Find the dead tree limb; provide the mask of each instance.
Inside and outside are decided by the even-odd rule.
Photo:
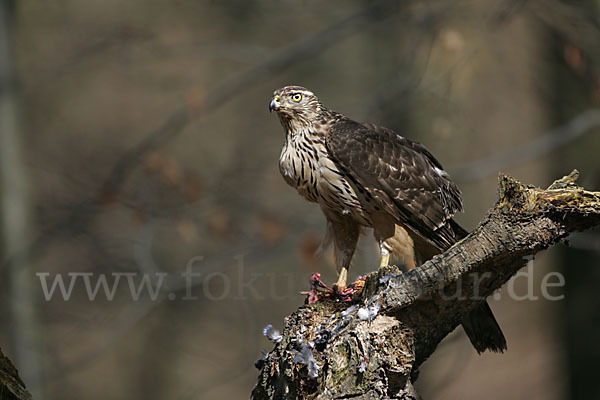
[[[3,354],[0,348],[0,399],[7,400],[31,400],[32,397],[26,389],[24,384],[20,378],[16,369],[8,358]]]
[[[499,200],[473,232],[450,249],[416,269],[403,274],[393,267],[372,273],[367,277],[362,295],[355,305],[330,301],[304,306],[286,318],[283,332],[273,350],[257,363],[260,373],[252,395],[253,399],[293,399],[297,398],[330,399],[350,398],[371,399],[387,398],[400,399],[419,399],[412,385],[417,378],[419,367],[433,352],[442,339],[457,327],[466,314],[506,282],[538,252],[564,239],[571,233],[600,225],[600,192],[589,192],[575,184],[578,174],[577,170],[556,181],[546,190],[522,184],[508,176],[500,176]]]

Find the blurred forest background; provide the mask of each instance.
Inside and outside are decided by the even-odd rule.
[[[457,219],[471,230],[495,202],[498,172],[506,172],[527,183],[543,186],[578,167],[582,183],[587,189],[600,190],[600,1],[519,0],[395,1],[238,0],[232,1],[142,0],[0,0],[0,193],[1,199],[0,346],[13,361],[37,399],[247,399],[257,376],[253,362],[273,346],[260,333],[265,324],[283,327],[283,317],[302,305],[310,274],[319,270],[327,282],[336,279],[331,256],[313,257],[325,230],[320,208],[301,199],[280,177],[277,164],[284,131],[267,108],[273,90],[293,83],[311,88],[328,107],[359,120],[385,125],[428,146],[462,187],[467,211]],[[447,338],[421,370],[417,388],[426,399],[600,399],[597,373],[600,357],[599,232],[587,232],[537,257],[531,268],[533,294],[539,296],[543,276],[555,270],[565,275],[564,301],[511,300],[504,287],[490,302],[508,340],[508,353],[477,355],[460,328]],[[47,302],[38,273],[46,273],[48,281],[75,272],[92,274],[93,285],[102,273],[112,282],[114,273],[134,273],[137,286],[143,274],[168,273],[155,301],[146,290],[134,301],[124,277],[111,301],[101,291],[92,302],[80,280],[67,302],[57,293]],[[350,273],[352,279],[377,267],[375,244],[365,236]],[[196,274],[189,294],[180,275],[190,264]],[[521,276],[515,281],[515,293],[526,294],[529,283]]]

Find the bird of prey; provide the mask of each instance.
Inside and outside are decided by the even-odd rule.
[[[455,213],[464,210],[460,191],[436,158],[421,144],[404,137],[389,129],[370,124],[360,123],[325,107],[312,92],[301,86],[286,86],[275,91],[269,105],[270,111],[276,111],[285,132],[285,142],[279,158],[280,172],[287,183],[298,190],[300,195],[309,201],[318,203],[327,220],[327,236],[332,239],[339,276],[334,288],[339,292],[346,288],[348,271],[362,228],[373,228],[374,236],[379,245],[381,257],[380,266],[387,266],[391,259],[400,261],[407,268],[413,268],[447,249],[468,234],[452,218]],[[501,351],[506,348],[505,338],[485,300],[462,320],[464,329],[478,352],[486,350]]]

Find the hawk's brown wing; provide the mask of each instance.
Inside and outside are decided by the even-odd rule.
[[[331,125],[326,140],[327,151],[356,185],[372,195],[378,205],[394,217],[397,221],[406,225],[439,249],[446,249],[464,235],[464,231],[450,218],[458,211],[462,211],[462,202],[459,189],[444,170],[441,165],[423,145],[405,138],[388,129],[367,124],[363,124],[347,119],[342,119]]]

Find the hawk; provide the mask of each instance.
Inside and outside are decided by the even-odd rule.
[[[468,234],[452,217],[455,213],[464,210],[460,190],[436,158],[421,144],[404,137],[389,129],[371,124],[357,122],[324,106],[312,92],[301,86],[286,86],[275,91],[269,105],[270,111],[276,111],[285,132],[285,142],[279,158],[280,172],[287,183],[296,189],[300,195],[309,201],[318,203],[327,220],[327,237],[332,239],[339,276],[334,288],[339,292],[346,288],[348,271],[362,228],[372,228],[381,253],[380,266],[387,266],[391,259],[398,260],[408,268],[415,268],[435,255],[444,251]],[[487,303],[483,302],[462,320],[464,329],[478,352],[486,350],[499,351],[506,349],[506,340]]]

